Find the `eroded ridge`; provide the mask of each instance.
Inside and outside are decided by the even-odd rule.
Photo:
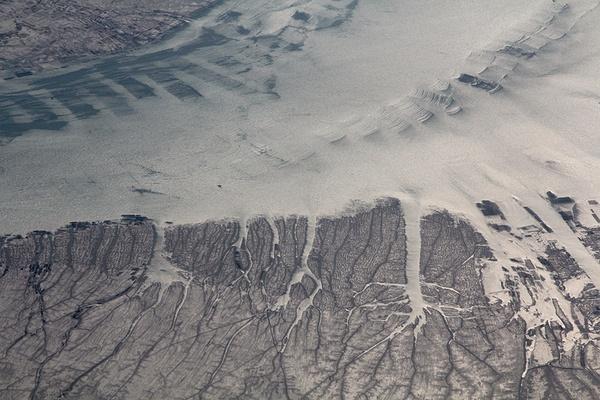
[[[0,397],[8,399],[133,399],[248,398],[253,399],[388,398],[392,399],[495,398],[546,398],[555,393],[592,399],[598,397],[597,290],[589,282],[577,293],[571,279],[583,279],[585,274],[563,246],[549,244],[538,260],[525,257],[508,262],[493,255],[487,241],[469,223],[444,211],[414,213],[392,198],[334,217],[273,216],[168,227],[159,233],[151,221],[132,215],[119,222],[75,223],[56,232],[34,232],[25,237],[0,238],[0,353]],[[486,285],[486,276],[497,267],[505,273],[499,279],[505,294],[499,301]],[[510,224],[510,217],[487,201],[484,208],[490,218],[497,217]],[[406,264],[417,260],[416,272]],[[419,241],[406,236],[420,233]]]
[[[525,344],[525,366],[523,370],[520,392],[522,398],[550,398],[554,396],[595,398],[599,395],[597,342],[600,332],[599,291],[594,283],[597,279],[598,263],[596,232],[598,227],[586,225],[593,220],[595,200],[591,200],[589,213],[570,196],[559,196],[548,190],[545,197],[547,201],[546,207],[534,208],[515,198],[530,220],[530,225],[512,225],[512,219],[493,201],[485,200],[477,205],[488,220],[488,224],[497,231],[501,241],[508,244],[503,259],[491,262],[484,275],[494,274],[493,279],[502,286],[498,291],[489,291],[489,297],[501,304],[506,302],[525,323],[527,330]],[[490,275],[483,279],[490,285]],[[553,211],[557,213],[556,218],[551,215]]]
[[[498,92],[511,76],[539,76],[554,68],[558,58],[560,63],[560,55],[556,55],[558,49],[566,47],[565,40],[579,21],[600,4],[595,0],[572,1],[568,3],[555,0],[548,0],[541,3],[536,10],[484,48],[471,52],[466,61],[463,72],[457,77],[458,81],[492,93]]]

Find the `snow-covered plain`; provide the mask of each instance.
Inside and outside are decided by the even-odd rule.
[[[232,14],[252,35],[253,40],[237,40],[185,55],[186,60],[202,64],[207,57],[224,56],[244,45],[244,52],[235,53],[253,70],[235,78],[250,88],[268,78],[276,82],[272,91],[227,89],[185,76],[205,97],[184,102],[157,88],[157,96],[129,102],[134,111],[125,115],[108,109],[89,119],[73,119],[60,131],[30,131],[0,147],[0,232],[21,233],[34,229],[53,229],[70,221],[113,219],[124,213],[144,214],[160,222],[186,223],[219,218],[244,218],[257,214],[280,215],[294,213],[315,216],[343,211],[355,200],[366,201],[389,195],[418,205],[418,209],[444,208],[467,218],[484,233],[500,257],[511,245],[494,238],[474,203],[484,198],[495,199],[512,221],[532,222],[521,205],[530,205],[554,229],[556,235],[599,286],[600,273],[592,271],[596,263],[541,195],[549,190],[584,201],[597,195],[600,182],[600,70],[600,11],[596,0],[574,0],[564,7],[550,1],[363,1],[355,3],[314,0],[291,2],[226,2],[171,39],[139,54],[185,46],[209,26],[226,31],[230,25],[214,25]],[[493,94],[455,80],[462,73],[480,73],[502,83],[503,90]],[[259,64],[274,35],[302,50],[298,51],[273,51],[271,63]],[[524,36],[536,56],[501,54],[500,49]],[[5,89],[18,90],[26,78],[6,84]],[[445,98],[432,97],[432,93],[444,93]]]

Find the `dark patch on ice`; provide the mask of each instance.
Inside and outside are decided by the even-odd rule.
[[[18,70],[14,72],[14,75],[18,78],[26,76],[29,76],[33,74],[33,72],[29,70]]]
[[[0,97],[0,106],[4,109],[12,108],[14,110],[19,109],[36,119],[47,120],[56,120],[59,116],[53,112],[51,106],[44,101],[49,99],[43,99],[39,97],[36,97],[27,93],[20,93],[14,95],[4,96]]]
[[[301,43],[289,43],[284,49],[284,50],[289,51],[298,51],[302,50],[304,43],[300,42]]]
[[[154,90],[149,86],[132,77],[126,77],[117,80],[116,82],[125,88],[131,94],[138,99],[155,96]]]
[[[228,23],[238,21],[240,16],[242,15],[242,13],[232,10],[228,10],[230,11],[225,12],[218,17],[216,21],[221,22]]]
[[[236,27],[236,32],[241,35],[246,35],[250,33],[251,31],[248,29],[241,25],[240,25]]]
[[[115,112],[118,114],[128,114],[133,112],[133,109],[129,106],[125,97],[115,91],[109,86],[98,81],[92,81],[86,87],[91,95],[101,100],[110,110]]]
[[[488,225],[498,232],[511,232],[512,229],[511,226],[510,226],[506,224],[495,224],[493,223]]]
[[[463,73],[458,77],[458,81],[489,92],[490,93],[494,93],[502,89],[502,87],[499,83],[482,79],[472,75]]]
[[[177,80],[177,79],[173,73],[169,71],[161,69],[157,69],[149,72],[147,74],[151,79],[157,83],[167,83],[172,82]]]
[[[62,104],[66,108],[78,119],[84,119],[89,118],[99,113],[99,110],[87,103],[82,101],[83,94],[76,88],[72,87],[67,87],[63,89],[55,89],[51,91],[52,96]]]
[[[574,216],[573,212],[562,210],[558,212],[562,219],[566,222],[573,222],[574,220]]]
[[[129,189],[133,192],[138,193],[143,195],[146,194],[161,195],[165,195],[165,193],[160,192],[149,189],[143,188],[133,187],[133,186]]]
[[[190,14],[190,18],[195,19],[197,19],[206,16],[213,9],[221,5],[226,1],[224,0],[217,0],[208,7],[203,7],[199,8]]]
[[[553,232],[553,229],[548,226],[541,218],[538,214],[529,207],[527,206],[522,207],[537,221],[546,232],[551,233]]]
[[[121,215],[121,221],[124,222],[135,223],[144,222],[150,220],[146,217],[141,215],[135,214],[125,214]]]
[[[574,199],[568,196],[558,196],[551,191],[547,191],[547,196],[552,205],[567,204],[571,204],[575,202]]]
[[[358,5],[359,1],[360,0],[352,0],[346,7],[346,9],[350,11],[354,11]]]
[[[488,200],[483,200],[475,205],[477,205],[477,206],[484,216],[498,216],[502,219],[506,219],[504,215],[497,204],[495,202]]]
[[[6,144],[11,140],[31,130],[36,130],[59,131],[67,125],[67,121],[48,121],[40,120],[24,123],[17,123],[0,115],[0,145]]]
[[[200,36],[189,43],[173,50],[174,54],[178,56],[186,55],[197,49],[205,47],[209,47],[221,45],[231,40],[230,39],[218,33],[211,29],[207,28],[203,28],[202,32]]]
[[[265,89],[269,92],[274,92],[275,89],[277,84],[277,80],[275,76],[272,76],[267,79],[264,82]]]
[[[310,19],[311,15],[305,12],[297,10],[292,16],[293,19],[301,21],[306,22]]]
[[[506,46],[502,48],[499,52],[511,55],[512,56],[518,57],[522,57],[528,59],[529,59],[536,55],[536,53],[534,49],[529,49],[525,47],[520,47],[516,45],[506,45]]]
[[[213,64],[224,67],[230,67],[240,65],[241,63],[240,61],[236,59],[232,56],[227,55],[225,56],[220,57],[213,61]]]
[[[197,98],[202,96],[198,91],[189,85],[181,81],[177,81],[165,87],[165,89],[171,94],[180,99]]]

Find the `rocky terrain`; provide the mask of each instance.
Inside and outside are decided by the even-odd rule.
[[[338,217],[308,218],[296,215],[277,218],[257,217],[245,222],[223,221],[169,227],[163,231],[144,217],[126,216],[120,222],[74,223],[56,232],[34,232],[25,237],[3,237],[0,249],[0,327],[0,396],[4,399],[190,399],[194,398],[293,399],[347,398],[356,399],[487,399],[594,399],[600,397],[600,350],[595,340],[600,332],[600,302],[597,289],[588,282],[576,294],[564,287],[570,280],[588,278],[561,245],[549,242],[539,259],[520,258],[504,264],[495,257],[483,236],[467,222],[440,210],[420,218],[420,252],[413,266],[408,252],[414,248],[401,202],[388,198]],[[498,269],[503,301],[485,287],[485,275]],[[543,230],[536,223],[536,243],[545,243]],[[593,232],[587,233],[588,246],[598,246]]]
[[[182,0],[168,1],[100,0],[7,0],[0,3],[0,72],[14,73],[18,76],[27,75],[49,67],[59,67],[61,63],[86,56],[107,54],[141,45],[155,40],[171,29],[180,25],[212,6],[216,0],[202,0],[194,1]]]

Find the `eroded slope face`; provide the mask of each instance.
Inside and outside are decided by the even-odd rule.
[[[0,253],[0,304],[2,308],[0,392],[6,399],[83,399],[288,398],[428,398],[598,398],[598,393],[597,290],[589,283],[576,295],[568,295],[564,286],[569,279],[587,277],[565,249],[556,242],[536,259],[525,258],[507,263],[494,257],[484,237],[466,222],[440,210],[421,217],[419,238],[412,238],[401,203],[387,199],[339,217],[310,218],[293,216],[173,226],[160,233],[150,221],[131,217],[118,223],[74,224],[55,233],[35,232],[24,238],[3,238]],[[484,276],[497,268],[505,273],[499,278],[506,296],[499,301],[485,284]],[[549,302],[553,308],[540,319],[534,304]],[[410,273],[413,248],[418,250],[418,274]],[[535,241],[530,237],[514,238],[521,243],[547,240],[542,232]],[[592,233],[588,245],[598,246]],[[164,252],[154,244],[164,243]]]

